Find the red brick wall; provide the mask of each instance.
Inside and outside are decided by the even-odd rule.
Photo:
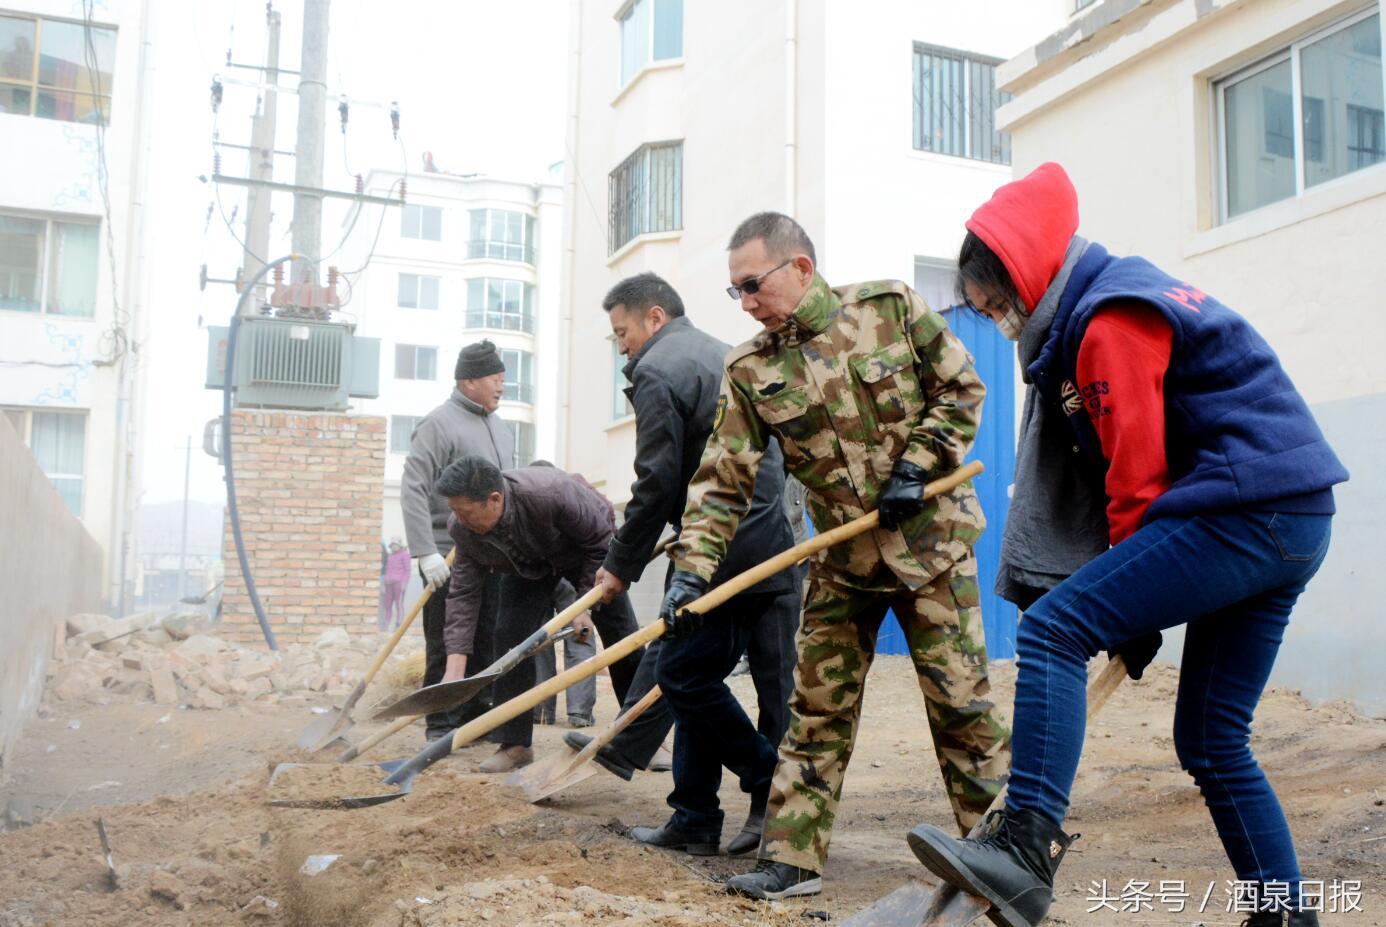
[[[283,643],[310,641],[331,627],[342,626],[351,631],[374,629],[378,610],[382,503],[386,447],[386,420],[380,417],[260,410],[234,410],[231,427],[237,497],[243,539],[256,588],[277,639]],[[241,573],[228,518],[223,541],[226,585],[220,636],[237,641],[263,640]]]

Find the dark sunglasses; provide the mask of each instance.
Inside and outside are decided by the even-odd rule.
[[[743,294],[754,295],[760,290],[762,281],[770,275],[793,262],[791,257],[775,267],[757,276],[748,279],[737,285],[732,285],[726,288],[728,295],[735,300],[739,300]]]

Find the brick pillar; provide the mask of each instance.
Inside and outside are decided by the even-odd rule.
[[[323,631],[339,625],[354,631],[374,630],[378,607],[386,435],[385,418],[336,414],[244,409],[233,411],[230,424],[241,530],[251,571],[274,633],[281,643],[312,641]],[[225,594],[220,635],[235,642],[263,640],[241,573],[228,517],[224,532]]]

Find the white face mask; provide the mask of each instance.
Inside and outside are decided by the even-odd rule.
[[[1028,317],[1013,303],[1007,307],[1002,318],[995,323],[1000,333],[1011,342],[1018,342]]]

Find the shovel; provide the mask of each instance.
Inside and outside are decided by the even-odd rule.
[[[310,751],[321,750],[346,733],[353,725],[350,713],[399,641],[428,601],[433,592],[432,588],[426,588],[413,607],[378,653],[361,680],[349,695],[344,705],[330,711],[313,721],[300,734],[296,744],[299,748]],[[450,569],[455,555],[455,549],[448,554],[445,562]]]
[[[345,801],[378,803],[401,797],[409,792],[417,775],[449,754],[578,682],[589,677],[663,635],[666,626],[662,620],[657,620],[595,656],[498,706],[435,741],[393,771],[381,784],[388,788],[379,795],[315,800],[297,806],[323,808],[360,807],[359,803],[348,806]],[[706,613],[770,576],[838,543],[876,528],[879,524],[879,512],[872,511],[846,524],[822,533],[728,580],[684,607],[696,613]],[[982,463],[974,461],[925,486],[923,493],[925,499],[950,491],[983,471]],[[328,765],[323,770],[333,770],[341,767]]]
[[[662,694],[658,686],[654,687],[627,711],[619,715],[603,732],[593,739],[579,752],[566,745],[543,760],[518,770],[507,779],[507,784],[521,788],[527,801],[534,803],[585,780],[598,772],[600,767],[592,763],[593,757],[631,723],[657,701]]]
[[[913,881],[897,889],[841,923],[841,927],[962,927],[987,914],[991,906],[987,900],[945,884],[925,884]],[[1119,656],[1110,661],[1087,688],[1087,719],[1090,724],[1127,675],[1125,663]],[[1004,787],[987,812],[1004,808],[1005,792]],[[969,837],[978,837],[984,832],[985,818],[970,831]]]

